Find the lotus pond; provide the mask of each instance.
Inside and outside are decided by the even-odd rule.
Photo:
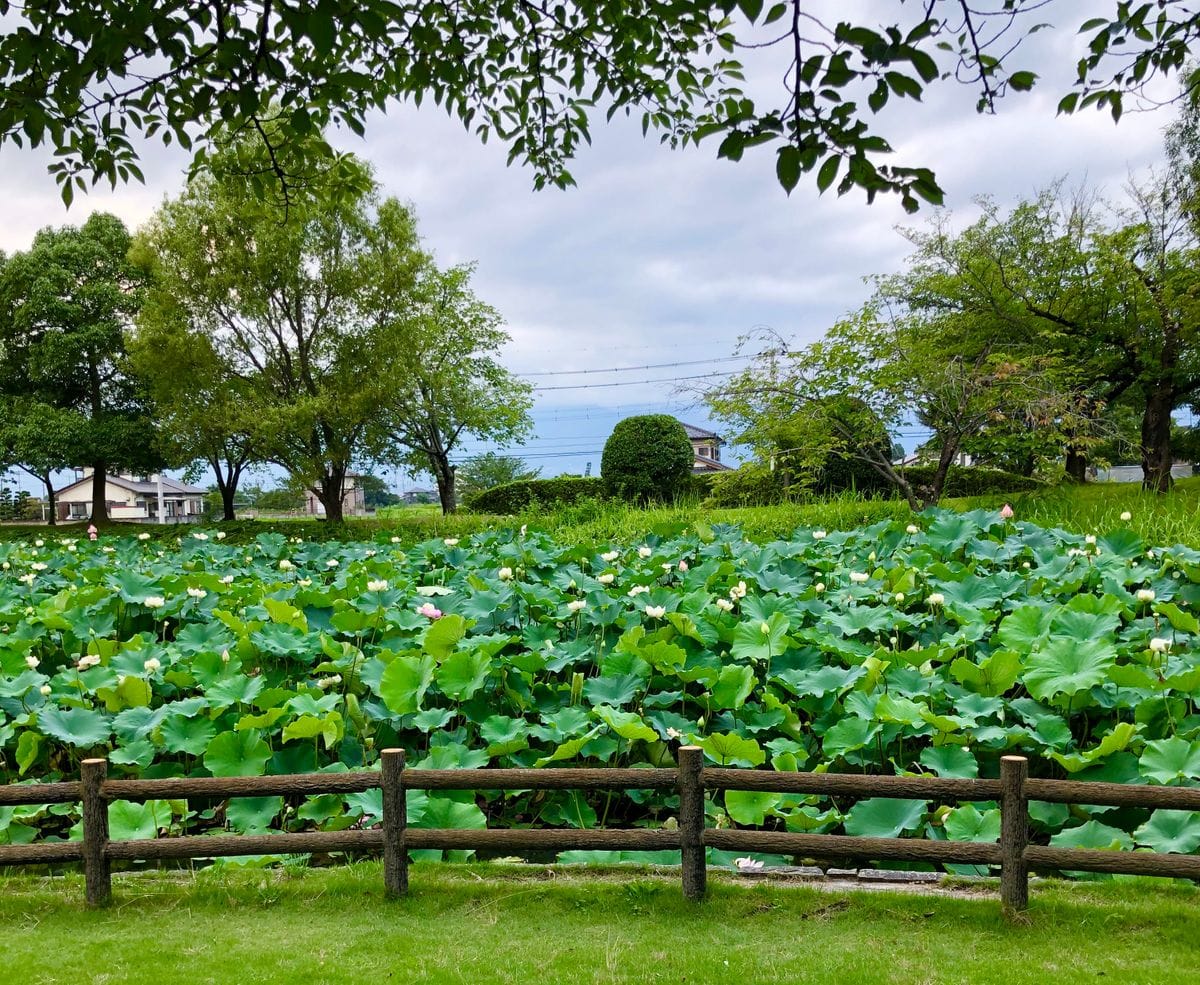
[[[1149,547],[1127,528],[1086,537],[980,512],[934,512],[845,532],[798,530],[790,539],[754,544],[730,527],[695,525],[628,543],[562,544],[538,532],[494,531],[407,546],[392,542],[316,543],[265,533],[250,545],[228,546],[215,531],[183,532],[175,549],[136,537],[0,543],[0,783],[74,777],[83,756],[106,754],[113,774],[145,777],[261,774],[370,768],[382,747],[402,745],[413,768],[670,765],[680,742],[697,742],[713,764],[770,769],[996,776],[1000,755],[1018,751],[1030,756],[1033,775],[1185,785],[1200,781],[1200,622],[1200,550]],[[940,807],[919,801],[838,799],[729,792],[708,802],[709,824],[865,835],[994,840],[1000,831],[996,803]],[[544,792],[436,795],[409,792],[409,824],[420,827],[657,825],[675,812],[671,796],[645,791],[623,796]],[[111,805],[112,836],[347,828],[379,822],[382,798],[374,791],[344,796],[240,798],[199,812],[175,801]],[[1193,852],[1200,848],[1200,813],[1033,804],[1034,839],[1059,846]],[[0,843],[79,837],[78,809],[62,807],[0,809]],[[575,853],[566,860],[617,861],[620,853]]]

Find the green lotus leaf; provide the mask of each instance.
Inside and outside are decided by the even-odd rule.
[[[720,766],[739,766],[749,768],[760,766],[765,762],[766,754],[757,741],[731,733],[714,733],[699,740],[697,744],[703,749],[706,756]]]
[[[1147,821],[1134,832],[1134,839],[1138,845],[1148,847],[1157,852],[1188,854],[1194,853],[1200,846],[1200,812],[1192,812],[1173,810],[1155,810]]]
[[[789,620],[782,614],[777,612],[761,620],[742,621],[735,629],[731,653],[737,660],[766,660],[783,652],[788,647],[787,636],[790,626]]]
[[[203,760],[206,767],[213,776],[254,776],[263,774],[271,754],[269,746],[263,741],[259,732],[254,729],[241,732],[228,731],[216,735],[209,744]]]
[[[1181,784],[1194,780],[1200,780],[1200,741],[1190,742],[1183,738],[1176,736],[1167,739],[1148,741],[1139,762],[1141,775],[1162,784]]]
[[[398,715],[408,714],[419,710],[427,690],[433,682],[436,663],[432,656],[399,656],[392,660],[383,671],[378,691],[388,710]]]
[[[226,806],[225,813],[226,822],[234,831],[244,834],[260,834],[269,831],[273,822],[283,809],[284,805],[282,796],[268,796],[264,797],[241,797],[231,799]]]
[[[1124,831],[1090,819],[1084,824],[1064,830],[1051,837],[1050,845],[1054,847],[1096,850],[1127,850],[1133,848],[1133,841]]]
[[[653,742],[658,739],[657,733],[645,723],[639,714],[628,712],[622,712],[612,707],[601,705],[594,708],[594,713],[614,732],[630,742],[639,741]]]
[[[422,649],[439,662],[443,661],[465,636],[468,628],[466,620],[459,614],[447,614],[430,623],[423,636]]]
[[[60,741],[76,747],[89,748],[107,742],[111,733],[109,722],[102,714],[88,709],[80,708],[61,709],[52,707],[45,707],[38,712],[37,723],[43,733]]]
[[[124,800],[113,800],[108,807],[109,834],[113,840],[152,839],[156,838],[160,829],[169,827],[172,817],[171,807],[164,801],[147,801],[143,803],[137,803]]]
[[[737,709],[742,707],[757,682],[752,668],[742,665],[729,665],[724,667],[712,688],[713,705],[717,708]]]
[[[974,804],[966,804],[949,810],[946,814],[943,823],[947,838],[954,841],[983,842],[996,842],[1000,838],[1001,824],[1001,812],[997,809],[990,809],[980,812]]]
[[[783,796],[768,792],[728,790],[724,794],[725,808],[731,818],[739,824],[750,826],[763,826],[767,814],[773,814],[775,810],[783,801]]]
[[[921,826],[927,807],[926,801],[889,798],[870,798],[856,803],[846,817],[845,826],[846,834],[851,836],[888,838],[895,837],[906,831],[915,831]]]
[[[933,747],[928,747],[921,752],[919,760],[921,765],[934,772],[940,777],[961,778],[974,778],[978,776],[978,763],[974,755],[969,750],[953,744]]]
[[[181,715],[172,715],[165,720],[161,728],[160,733],[164,746],[169,752],[186,754],[194,756],[203,754],[216,734],[216,725],[206,718],[188,717]]]
[[[1116,652],[1112,644],[1102,639],[1076,640],[1056,637],[1030,657],[1026,664],[1023,681],[1030,693],[1038,700],[1046,701],[1062,695],[1069,698],[1082,691],[1086,691],[1103,682],[1116,659]]]
[[[461,702],[469,699],[485,684],[492,667],[492,661],[486,654],[477,651],[459,651],[448,654],[435,671],[435,680],[442,692],[453,701]]]

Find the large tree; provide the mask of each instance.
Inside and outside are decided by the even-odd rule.
[[[138,380],[126,370],[125,333],[142,300],[144,274],[128,260],[131,238],[123,223],[111,214],[95,213],[80,227],[47,228],[38,233],[29,251],[10,256],[0,270],[0,391],[20,412],[41,416],[47,433],[56,433],[52,450],[27,440],[31,467],[46,481],[47,470],[65,461],[92,468],[92,522],[106,522],[106,478],[110,470],[123,468],[147,471],[160,465],[145,395]]]
[[[517,456],[488,451],[465,459],[459,465],[456,472],[457,489],[461,497],[466,498],[489,489],[514,482],[536,479],[541,473],[541,468],[528,466],[523,459]]]
[[[381,407],[381,426],[387,440],[380,454],[415,473],[426,471],[435,477],[443,513],[454,513],[457,503],[456,468],[451,459],[466,438],[502,443],[522,440],[530,431],[531,386],[503,368],[496,355],[509,340],[497,311],[475,297],[470,288],[471,267],[459,266],[442,271],[430,264],[422,271],[409,306],[395,312],[387,322],[395,384]]]
[[[909,209],[942,194],[926,161],[889,162],[894,143],[872,129],[871,120],[894,98],[920,99],[927,87],[952,78],[972,88],[981,112],[992,111],[1005,93],[1033,88],[1038,74],[1021,65],[1020,40],[1053,19],[1080,35],[1065,52],[1078,77],[1058,105],[1063,113],[1093,105],[1119,117],[1128,97],[1140,95],[1156,76],[1181,70],[1200,33],[1200,14],[1192,4],[1121,0],[1083,12],[1067,0],[890,0],[870,5],[870,17],[823,22],[814,0],[571,0],[550,4],[527,0],[100,0],[85,4],[46,0],[17,4],[0,1],[0,143],[47,145],[55,152],[51,168],[67,199],[88,180],[140,178],[138,138],[156,136],[210,154],[232,126],[255,134],[271,149],[266,171],[287,191],[327,164],[325,148],[313,143],[301,166],[276,152],[331,124],[362,133],[368,114],[396,100],[434,100],[485,139],[494,134],[534,167],[537,183],[570,184],[566,163],[588,134],[593,111],[636,114],[672,145],[712,137],[720,155],[735,160],[755,144],[774,144],[779,181],[790,190],[804,173],[815,173],[817,187],[898,192]],[[743,86],[739,50],[747,47],[777,87]]]
[[[411,306],[411,295],[429,259],[420,251],[413,215],[395,199],[380,200],[368,169],[351,157],[340,160],[345,181],[313,183],[292,197],[284,211],[256,195],[238,175],[269,169],[269,154],[249,140],[225,148],[215,168],[194,178],[180,197],[164,204],[144,230],[138,253],[146,257],[156,279],[156,315],[147,332],[174,334],[185,349],[188,334],[205,337],[214,361],[204,372],[217,388],[209,397],[243,402],[223,433],[245,435],[256,456],[279,465],[314,491],[331,521],[342,520],[346,474],[361,459],[382,407],[402,382],[390,334],[396,317]]]

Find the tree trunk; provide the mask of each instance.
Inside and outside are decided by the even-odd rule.
[[[48,525],[56,525],[57,521],[56,510],[57,512],[56,495],[52,482],[52,476],[47,472],[44,476],[39,476],[46,488]]]
[[[237,488],[227,485],[220,490],[223,514],[222,520],[226,522],[231,522],[236,520],[234,500]]]
[[[456,493],[455,489],[456,467],[450,464],[447,456],[441,456],[435,460],[435,476],[437,483],[440,503],[444,515],[454,514],[456,510]]]
[[[1173,481],[1171,470],[1172,460],[1170,439],[1171,413],[1173,402],[1173,393],[1169,385],[1161,384],[1153,387],[1148,394],[1141,430],[1141,461],[1143,472],[1143,490],[1165,494],[1170,488]]]
[[[935,505],[939,502],[942,495],[949,468],[958,453],[960,441],[943,438],[942,445],[938,462],[931,485],[922,497],[922,507],[926,508]]]
[[[1066,451],[1065,470],[1067,477],[1073,482],[1083,484],[1086,480],[1088,460],[1087,455],[1070,448]]]
[[[322,479],[319,488],[314,490],[324,507],[327,521],[334,523],[344,523],[344,487],[345,469],[331,469]]]
[[[109,522],[106,499],[106,463],[101,461],[93,463],[92,502],[92,511],[90,519],[92,524],[103,524]]]

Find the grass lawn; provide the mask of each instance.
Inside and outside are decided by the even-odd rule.
[[[994,892],[933,896],[886,891],[831,891],[796,885],[711,878],[709,901],[697,907],[681,900],[677,879],[635,870],[606,875],[482,865],[413,867],[411,896],[399,901],[383,898],[379,865],[363,863],[337,868],[301,871],[214,869],[196,875],[152,874],[116,878],[114,906],[99,912],[85,908],[80,876],[49,881],[20,877],[0,878],[0,981],[16,983],[317,983],[655,983],[949,983],[1035,985],[1098,982],[1194,985],[1200,978],[1200,891],[1194,886],[1145,881],[1035,885],[1028,925],[1005,922]]]

